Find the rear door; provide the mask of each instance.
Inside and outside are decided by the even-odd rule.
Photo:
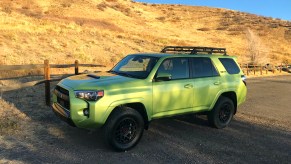
[[[194,89],[193,87],[194,96],[193,105],[194,109],[198,110],[203,109],[209,109],[214,100],[221,89],[221,80],[219,74],[212,61],[209,57],[196,57],[191,59],[191,75],[194,80]]]

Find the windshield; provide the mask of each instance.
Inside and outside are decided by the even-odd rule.
[[[117,64],[110,72],[113,73],[123,76],[127,76],[128,77],[144,79],[147,78],[147,77],[155,65],[159,58],[157,57],[150,56],[134,55],[128,55]]]

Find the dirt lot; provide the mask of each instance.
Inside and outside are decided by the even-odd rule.
[[[180,117],[157,120],[152,122],[149,130],[145,132],[141,142],[132,150],[122,153],[113,152],[104,142],[99,130],[92,132],[71,127],[59,120],[50,109],[44,105],[43,86],[41,85],[36,87],[23,89],[3,94],[0,100],[0,113],[4,116],[10,118],[1,118],[2,122],[10,122],[15,131],[11,132],[0,131],[0,163],[6,162],[19,163],[37,163],[41,162],[48,163],[122,163],[225,163],[290,163],[291,159],[291,103],[290,99],[291,87],[291,76],[280,76],[276,77],[269,77],[248,79],[248,84],[249,92],[247,101],[244,105],[240,106],[238,112],[230,126],[224,130],[219,130],[209,127],[207,121],[204,116],[195,116],[191,115]],[[11,125],[7,123],[7,128]],[[25,81],[30,79],[21,79]]]

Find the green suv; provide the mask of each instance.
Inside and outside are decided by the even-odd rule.
[[[230,123],[239,105],[245,101],[247,91],[245,77],[238,65],[236,61],[236,57],[228,56],[224,48],[199,47],[186,47],[168,46],[163,49],[161,53],[152,54],[136,54],[128,55],[104,76],[99,76],[95,74],[86,74],[69,77],[59,82],[54,91],[52,108],[55,113],[71,125],[81,128],[89,129],[102,128],[106,139],[111,146],[117,150],[123,151],[132,148],[138,143],[142,136],[144,129],[148,129],[150,121],[160,118],[192,113],[200,113],[207,114],[209,122],[214,128],[224,128]]]

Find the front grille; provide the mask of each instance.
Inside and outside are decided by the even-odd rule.
[[[63,94],[64,94],[68,96],[69,96],[69,91],[59,86],[55,86],[57,87],[55,89]]]
[[[55,93],[57,97],[57,102],[63,107],[68,110],[70,110],[70,102],[69,95],[69,91],[59,86],[56,86],[55,91]]]

